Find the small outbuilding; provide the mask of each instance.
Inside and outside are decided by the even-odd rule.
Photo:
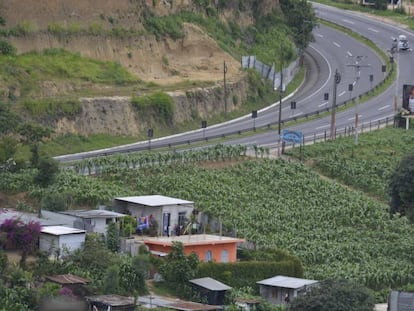
[[[44,252],[48,253],[50,255],[54,255],[60,257],[66,252],[70,253],[82,247],[86,237],[86,231],[84,230],[69,227],[61,226],[50,226],[46,227],[42,227],[41,232],[39,238],[39,249]]]
[[[74,210],[58,212],[55,212],[43,210],[41,216],[50,220],[52,219],[59,222],[63,225],[79,229],[86,230],[87,233],[96,232],[94,233],[106,234],[108,224],[113,222],[117,223],[118,222],[127,215],[115,212],[101,209],[96,209],[94,210]]]
[[[208,305],[225,305],[225,293],[232,288],[223,283],[212,278],[208,277],[203,277],[205,278],[201,278],[190,280],[191,286],[194,293],[198,294],[201,299],[206,299]]]
[[[284,304],[288,303],[295,297],[299,295],[304,294],[309,287],[314,286],[320,282],[313,280],[306,279],[284,276],[280,275],[274,277],[257,282],[260,288],[260,295],[265,299],[270,302],[274,304]]]
[[[161,195],[148,195],[146,196],[119,197],[114,199],[114,209],[120,213],[130,214],[132,216],[137,218],[138,224],[144,223],[146,222],[140,220],[151,218],[158,224],[158,236],[167,236],[174,235],[176,228],[183,228],[190,218],[194,208],[194,202]]]
[[[135,309],[135,302],[133,297],[129,297],[117,295],[98,295],[96,296],[89,296],[85,297],[89,307],[88,311],[134,311]]]
[[[414,292],[394,291],[393,290],[390,294],[388,304],[388,311],[410,311],[414,310]]]

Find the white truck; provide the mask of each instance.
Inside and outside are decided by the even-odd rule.
[[[398,40],[398,50],[408,50],[409,48],[409,44],[406,36],[404,35],[399,35]]]

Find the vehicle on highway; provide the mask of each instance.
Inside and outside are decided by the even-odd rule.
[[[398,49],[401,50],[408,50],[409,48],[409,44],[406,36],[404,35],[399,35],[398,40]]]

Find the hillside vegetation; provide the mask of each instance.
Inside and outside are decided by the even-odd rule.
[[[117,5],[105,0],[93,9],[87,3],[76,1],[54,3],[44,0],[33,3],[33,10],[28,10],[31,0],[24,6],[5,0],[0,8],[0,98],[4,103],[4,110],[18,116],[16,124],[1,133],[12,136],[18,143],[16,147],[22,158],[26,158],[28,146],[18,135],[19,125],[32,122],[48,129],[50,135],[37,141],[50,140],[77,143],[79,135],[84,138],[81,147],[67,144],[55,150],[64,153],[83,150],[85,143],[91,141],[87,149],[113,145],[114,139],[108,139],[108,144],[102,144],[102,135],[126,137],[121,141],[132,141],[145,138],[147,128],[155,128],[157,136],[198,128],[201,120],[207,120],[209,125],[269,105],[275,95],[272,87],[255,76],[241,71],[240,60],[242,55],[253,54],[266,63],[279,65],[281,50],[285,65],[296,57],[296,46],[303,47],[311,38],[312,22],[302,26],[302,20],[315,21],[311,6],[298,0],[218,1],[122,1]],[[228,86],[226,95],[222,89],[224,61],[227,69],[226,78]],[[153,97],[166,99],[167,106],[160,107],[160,102],[145,100]],[[224,95],[230,104],[224,109]],[[100,142],[95,144],[95,137],[100,137]]]
[[[158,193],[195,201],[198,209],[222,221],[225,229],[233,231],[260,247],[284,248],[302,260],[306,277],[317,279],[340,277],[351,278],[376,290],[403,285],[414,281],[414,270],[412,249],[414,229],[405,217],[390,217],[388,205],[379,202],[362,193],[325,179],[299,163],[291,163],[281,160],[247,160],[232,166],[220,165],[221,169],[207,168],[196,164],[207,160],[213,161],[242,158],[245,151],[225,147],[205,151],[195,151],[182,154],[161,154],[153,153],[112,157],[107,161],[103,158],[85,161],[82,171],[95,171],[97,175],[90,177],[80,175],[76,172],[65,171],[60,173],[54,184],[45,190],[38,189],[30,183],[37,170],[2,174],[1,189],[10,192],[29,191],[33,198],[59,196],[76,205],[93,205],[107,202],[116,196],[139,195]],[[365,136],[361,134],[361,147]],[[141,169],[129,169],[132,165]]]

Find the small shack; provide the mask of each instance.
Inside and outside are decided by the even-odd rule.
[[[95,233],[106,234],[108,224],[113,222],[117,223],[121,219],[127,215],[107,210],[96,209],[94,210],[74,210],[58,212],[54,212],[42,210],[42,217],[55,220],[66,226],[84,230],[88,233],[95,232]]]
[[[193,293],[198,294],[201,299],[206,299],[208,305],[225,305],[225,296],[226,292],[232,288],[225,284],[212,278],[208,277],[203,277],[205,278],[201,278],[190,280],[191,285]]]
[[[135,302],[133,297],[129,297],[117,295],[97,295],[95,296],[89,296],[85,297],[89,307],[88,311],[134,311],[135,309]]]
[[[410,311],[414,310],[414,292],[394,291],[393,290],[390,294],[388,304],[388,311]]]
[[[120,213],[130,214],[132,216],[137,218],[138,224],[145,224],[145,221],[140,220],[151,218],[156,221],[158,228],[158,236],[167,236],[174,235],[176,228],[184,227],[191,215],[194,209],[194,202],[160,195],[149,195],[145,196],[118,197],[114,199],[114,209]]]
[[[81,248],[85,241],[86,235],[86,231],[69,227],[61,226],[49,226],[47,227],[42,227],[41,232],[39,238],[39,249],[44,252],[50,255],[54,255],[60,258],[66,251],[70,253],[77,249]]]
[[[200,261],[208,262],[212,261],[224,263],[237,261],[237,244],[246,241],[243,239],[207,234],[197,234],[192,235],[185,235],[169,237],[149,237],[144,239],[145,244],[154,255],[160,256],[170,253],[173,242],[181,242],[184,248],[184,252],[187,256],[194,252],[199,257]]]
[[[64,287],[71,289],[74,294],[78,296],[84,296],[86,291],[85,287],[89,282],[88,280],[78,276],[71,274],[63,274],[65,275],[60,275],[46,276],[46,281],[52,282]]]
[[[260,288],[260,295],[265,299],[271,303],[276,304],[285,304],[290,302],[293,298],[297,296],[305,293],[308,288],[315,285],[319,283],[318,281],[314,280],[305,279],[285,276],[280,275],[268,279],[262,280],[257,282]]]

